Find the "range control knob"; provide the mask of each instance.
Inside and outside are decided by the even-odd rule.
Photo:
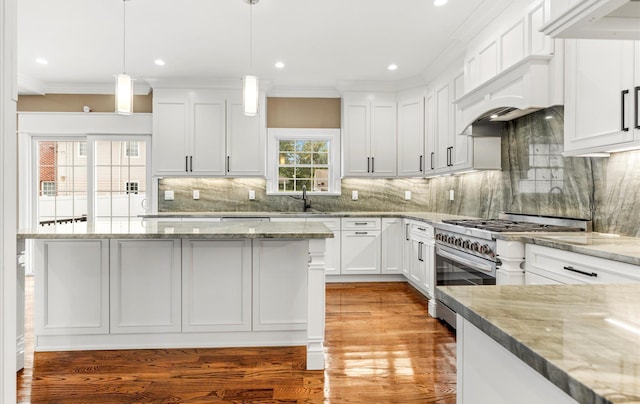
[[[494,254],[493,250],[491,248],[488,244],[483,244],[480,250],[481,254],[493,256]]]
[[[465,249],[469,249],[470,245],[470,241],[466,239],[462,241],[462,248]]]
[[[472,242],[470,245],[470,247],[471,251],[478,252],[479,252],[480,246],[478,242]]]
[[[456,238],[455,239],[455,246],[460,247],[462,246],[462,242],[463,242],[462,238],[458,237]]]

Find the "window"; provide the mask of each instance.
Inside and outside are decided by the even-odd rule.
[[[56,185],[55,181],[42,181],[41,184],[41,196],[56,196]]]
[[[139,142],[135,141],[127,141],[129,142],[124,142],[125,150],[125,157],[139,157]]]
[[[78,142],[77,144],[78,156],[81,157],[86,157],[87,155],[87,142]]]
[[[126,182],[125,186],[126,192],[126,194],[138,194],[138,182]]]
[[[339,129],[269,129],[269,155],[268,194],[300,194],[304,185],[309,193],[320,195],[325,194],[335,195],[340,193],[339,159]]]

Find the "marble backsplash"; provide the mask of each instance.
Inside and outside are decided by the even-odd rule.
[[[495,218],[501,212],[508,212],[579,218],[592,220],[596,231],[640,236],[640,151],[617,153],[608,158],[563,157],[563,107],[552,107],[528,115],[508,123],[502,137],[502,171],[486,171],[426,179],[343,179],[341,196],[310,196],[313,211],[427,211],[478,217]],[[167,189],[175,190],[175,201],[159,201],[159,212],[177,211],[302,211],[302,202],[298,197],[266,195],[266,183],[265,179],[177,178],[166,178],[159,181],[160,194]],[[195,189],[200,189],[200,200],[193,200],[190,193]],[[256,191],[256,201],[248,200],[249,189]],[[358,190],[358,201],[351,201],[351,190]],[[408,201],[404,199],[405,190],[411,190],[412,198]],[[450,190],[454,191],[454,201],[449,200]]]

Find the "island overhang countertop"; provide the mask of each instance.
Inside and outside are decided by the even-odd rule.
[[[498,343],[580,403],[640,403],[640,298],[640,284],[611,284],[609,285],[470,286],[437,287],[436,295],[439,299]]]
[[[226,222],[195,221],[191,222],[175,222],[128,220],[107,220],[94,223],[81,222],[62,225],[39,226],[32,229],[20,229],[16,235],[20,239],[119,239],[125,238],[136,239],[169,239],[173,238],[204,239],[226,239],[281,238],[286,239],[303,238],[307,239],[318,238],[333,238],[334,234],[327,226],[319,222],[280,222],[258,221]]]

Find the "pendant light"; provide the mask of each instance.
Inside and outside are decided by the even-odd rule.
[[[123,0],[123,73],[116,75],[115,100],[115,113],[123,115],[131,115],[133,112],[133,80],[130,75],[126,74],[126,0]]]
[[[259,85],[257,75],[248,74],[243,77],[243,100],[244,114],[247,116],[253,116],[257,115],[258,109],[258,91]],[[252,63],[252,8],[254,4],[258,3],[259,0],[244,0],[250,7],[250,18],[249,53],[249,73],[253,70]]]

